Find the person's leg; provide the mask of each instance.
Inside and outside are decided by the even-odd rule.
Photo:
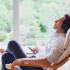
[[[32,70],[43,70],[43,68],[39,67],[32,67]]]
[[[28,66],[25,67],[21,70],[43,70],[43,68],[37,67],[26,67]]]
[[[15,41],[10,41],[8,44],[8,46],[7,51],[13,53],[16,59],[19,58],[26,58],[26,56],[22,50],[19,44]],[[22,70],[44,70],[42,68],[30,67],[31,66],[28,67],[24,66],[20,68],[22,68]]]
[[[12,53],[7,52],[3,54],[2,57],[2,69],[0,70],[9,70],[6,68],[6,64],[8,64],[14,61],[15,59],[15,58],[12,54]]]
[[[26,58],[26,55],[25,54],[22,50],[20,46],[16,41],[13,40],[9,42],[8,45],[7,51],[13,53],[17,60],[18,57],[19,58]]]
[[[2,66],[1,70],[9,70],[6,68],[6,64],[10,64],[11,63],[16,59],[13,55],[13,54],[7,51],[7,52],[2,55]],[[19,67],[23,70],[32,70],[32,67],[29,67],[21,66]]]

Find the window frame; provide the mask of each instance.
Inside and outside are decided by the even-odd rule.
[[[19,0],[13,0],[13,39],[17,41],[19,41]]]

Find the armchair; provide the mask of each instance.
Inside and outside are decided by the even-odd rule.
[[[69,29],[66,35],[66,39],[64,45],[64,51],[62,55],[60,57],[56,63],[47,64],[46,62],[47,62],[45,59],[41,61],[44,63],[38,65],[34,64],[31,63],[33,62],[29,63],[24,59],[18,59],[16,60],[12,63],[11,62],[10,69],[11,70],[15,70],[15,66],[28,66],[41,67],[47,67],[48,69],[49,70],[51,67],[51,70],[57,70],[57,69],[68,61],[70,56],[70,29]],[[40,61],[37,61],[39,60],[35,61],[35,63]],[[18,62],[16,61],[18,60]]]

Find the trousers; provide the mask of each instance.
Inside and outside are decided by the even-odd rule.
[[[27,58],[27,57],[24,52],[23,50],[22,52],[21,46],[15,41],[13,40],[9,42],[8,45],[6,52],[6,54],[5,52],[2,56],[2,70],[9,70],[6,68],[6,64],[8,64],[12,62],[16,59],[23,58]],[[44,70],[42,68],[38,67],[25,66],[20,66],[22,70]]]

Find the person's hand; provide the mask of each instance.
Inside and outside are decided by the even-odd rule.
[[[39,48],[37,47],[33,48],[28,48],[35,54],[37,54],[39,52]]]
[[[22,57],[21,59],[17,59],[11,63],[10,64],[6,64],[8,65],[8,69],[11,70],[17,70],[21,68],[18,66],[22,66],[24,64],[22,63],[27,64],[28,64],[25,60],[29,59],[28,57],[27,59],[25,58],[23,59]],[[24,61],[25,61],[25,62],[24,63]]]
[[[4,54],[3,53],[6,51],[4,49],[0,48],[0,53]]]
[[[13,61],[13,63],[8,64],[8,69],[11,70],[17,70],[21,68],[19,68],[21,61],[18,61],[21,59],[15,59],[17,60]],[[18,65],[19,65],[19,66],[18,67]]]
[[[6,64],[6,68],[9,70],[16,70],[14,65],[11,63],[10,64]]]

